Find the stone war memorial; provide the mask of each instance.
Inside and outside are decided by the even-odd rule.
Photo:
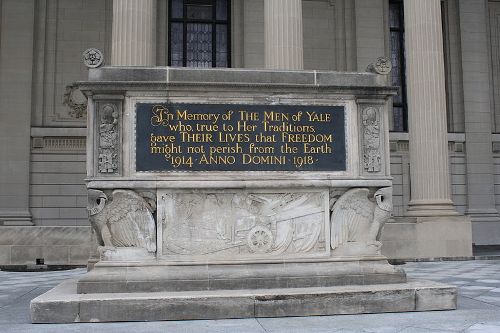
[[[87,178],[89,220],[98,246],[91,271],[77,279],[65,282],[30,302],[33,323],[49,323],[274,317],[456,309],[456,287],[430,281],[407,280],[404,270],[390,264],[381,253],[380,233],[392,210],[392,180],[389,168],[388,108],[396,89],[387,82],[391,64],[384,58],[377,59],[366,72],[353,72],[105,66],[99,66],[103,56],[98,50],[87,50],[85,57],[89,70],[88,80],[76,84],[88,99]]]

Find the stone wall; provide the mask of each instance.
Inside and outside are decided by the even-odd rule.
[[[47,265],[86,265],[89,257],[91,240],[90,237],[90,227],[86,226],[47,227],[41,226],[15,226],[9,227],[3,226],[0,235],[0,265],[34,265],[38,259],[43,259],[43,263]]]
[[[32,151],[30,167],[30,210],[32,214],[34,224],[38,226],[88,226],[86,207],[87,201],[87,195],[84,183],[85,173],[85,145],[86,141],[84,137],[62,137],[49,136],[45,137],[33,137],[32,142]]]

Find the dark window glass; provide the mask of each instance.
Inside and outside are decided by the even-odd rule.
[[[228,45],[227,36],[228,36],[227,29],[227,25],[219,24],[216,27],[216,39],[217,43],[216,48],[216,67],[228,67],[228,54],[227,49],[228,51],[227,43]]]
[[[399,87],[398,95],[393,97],[393,124],[392,131],[401,132],[407,131],[407,112],[406,89],[405,66],[404,33],[404,16],[403,1],[391,0],[389,4],[390,43],[391,51],[391,59],[393,66],[391,74],[392,76],[392,84]]]
[[[210,0],[185,0],[186,11],[187,19],[208,20],[213,20],[213,2]]]
[[[186,44],[187,58],[186,67],[212,67],[212,25],[208,24],[194,23],[188,23],[187,27]]]
[[[169,47],[169,66],[197,67],[230,67],[229,23],[230,0],[170,0],[169,31],[170,40]]]
[[[182,67],[183,65],[183,27],[182,23],[171,23],[170,40],[170,48],[171,62],[171,66],[175,66]]]
[[[174,18],[180,18],[180,20],[183,16],[183,0],[172,0],[171,3],[171,11],[170,9],[171,17]]]
[[[219,20],[227,20],[227,0],[217,0],[216,5],[216,19]]]

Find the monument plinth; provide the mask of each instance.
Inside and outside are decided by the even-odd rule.
[[[87,187],[89,191],[89,216],[99,247],[99,260],[91,271],[76,281],[66,282],[31,302],[32,320],[38,322],[107,321],[258,317],[450,309],[456,308],[456,288],[442,284],[407,280],[403,270],[389,264],[380,251],[379,235],[392,210],[392,183],[389,167],[388,106],[395,89],[386,85],[386,75],[367,73],[343,73],[316,71],[273,71],[226,69],[149,68],[102,67],[90,70],[88,81],[77,84],[88,97]]]

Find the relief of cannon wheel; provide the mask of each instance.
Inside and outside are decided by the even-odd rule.
[[[252,228],[249,232],[247,237],[247,241],[248,245],[252,252],[259,253],[265,253],[271,250],[274,242],[274,237],[270,229],[261,225],[259,225]]]

